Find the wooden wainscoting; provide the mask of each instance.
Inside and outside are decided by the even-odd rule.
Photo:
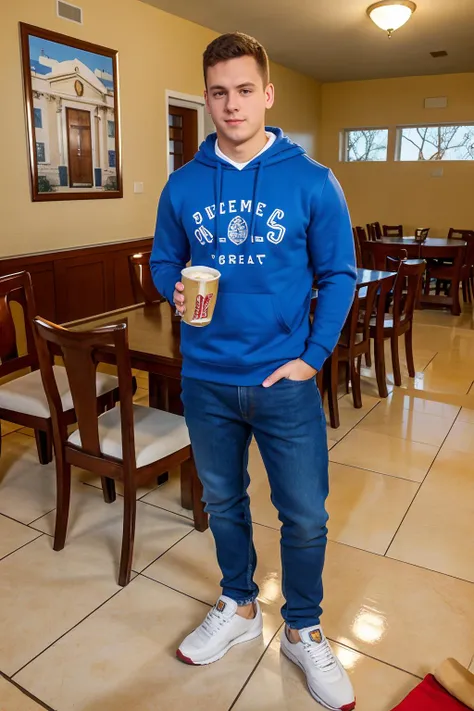
[[[0,276],[24,270],[29,271],[32,277],[38,314],[48,319],[59,323],[87,317],[99,313],[123,307],[134,303],[127,257],[135,253],[152,249],[152,237],[77,248],[53,252],[48,252],[0,258]]]

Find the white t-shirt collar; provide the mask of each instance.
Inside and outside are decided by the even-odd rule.
[[[215,152],[218,157],[224,160],[230,164],[238,170],[242,170],[251,162],[262,154],[272,146],[276,139],[275,133],[266,131],[267,141],[266,145],[253,158],[248,161],[244,162],[237,162],[231,159],[222,152],[218,144],[218,140],[216,138],[215,148]]]

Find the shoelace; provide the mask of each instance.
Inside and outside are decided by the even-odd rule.
[[[225,623],[229,621],[228,618],[226,618],[214,608],[207,614],[201,626],[201,630],[209,637],[213,636]]]
[[[320,670],[324,672],[329,672],[333,670],[337,667],[337,662],[328,642],[325,638],[320,644],[316,645],[317,644],[304,643],[305,650],[309,655],[311,659]]]

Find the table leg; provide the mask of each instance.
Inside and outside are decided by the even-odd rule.
[[[459,295],[460,286],[460,282],[451,281],[451,291],[450,295],[452,298],[452,314],[458,317],[461,313],[461,309]]]
[[[149,406],[160,410],[168,411],[167,393],[166,382],[163,377],[150,371],[148,375],[149,395]],[[165,472],[157,477],[157,485],[159,486],[165,483],[169,480],[169,472]]]
[[[337,429],[340,425],[340,420],[337,396],[338,386],[338,366],[339,362],[338,355],[338,348],[337,344],[335,350],[327,360],[324,366],[326,370],[329,413],[330,417],[330,424],[332,428]]]
[[[168,411],[168,403],[166,383],[165,379],[162,376],[152,372],[149,372],[148,377],[149,399],[149,406],[160,410]]]

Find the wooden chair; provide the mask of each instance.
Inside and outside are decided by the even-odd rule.
[[[370,321],[373,311],[379,283],[375,281],[364,287],[357,287],[353,303],[336,348],[325,364],[325,381],[328,394],[328,401],[331,427],[337,428],[340,424],[337,393],[338,389],[339,363],[344,363],[346,371],[346,392],[349,392],[349,383],[352,387],[352,393],[354,408],[362,408],[361,379],[361,368],[362,356],[370,352]]]
[[[143,302],[147,305],[165,302],[167,300],[159,293],[154,285],[149,262],[150,262],[151,251],[134,254],[129,257],[129,266],[131,282],[135,301],[139,303]],[[177,390],[175,383],[153,372],[148,372],[148,382],[149,404],[157,409],[160,403],[167,399],[170,395],[175,401],[179,401],[180,394]],[[173,322],[180,322],[180,317],[175,315],[175,309],[170,305],[172,316],[171,316]],[[160,478],[159,483],[164,483],[169,476],[163,474]],[[169,393],[170,387],[174,392]]]
[[[355,250],[356,260],[357,267],[362,267],[362,256],[361,247],[358,234],[357,232],[357,228],[352,228],[353,233],[354,245]]]
[[[470,235],[473,231],[474,230],[462,229],[450,228],[448,234],[447,239],[457,239],[464,240],[466,235]]]
[[[129,256],[129,263],[130,275],[133,293],[136,302],[139,303],[143,302],[148,303],[159,303],[165,301],[165,298],[159,293],[154,285],[149,263],[151,251],[139,253]]]
[[[122,546],[118,585],[125,586],[130,580],[134,541],[136,509],[136,491],[138,486],[180,465],[182,480],[191,480],[195,529],[202,531],[207,529],[207,519],[201,499],[202,489],[196,472],[187,428],[183,417],[151,408],[133,404],[132,377],[126,321],[89,331],[74,332],[37,317],[34,321],[41,372],[52,415],[54,448],[56,453],[57,503],[54,550],[58,551],[64,548],[67,528],[70,498],[71,464],[124,483],[124,514]],[[115,349],[120,393],[120,406],[97,416],[96,401],[96,368],[100,358],[100,347],[113,345]],[[65,415],[51,365],[51,351],[55,346],[62,352],[71,388],[71,392],[78,420],[78,429],[68,437]]]
[[[471,261],[472,247],[468,246],[465,250],[458,247],[445,248],[443,261],[429,260],[427,266],[424,290],[424,295],[429,297],[429,301],[433,306],[437,305],[436,297],[438,297],[442,288],[451,301],[453,314],[458,316],[461,312],[461,308],[459,298],[459,292],[460,286],[464,279],[470,280],[471,270],[467,266],[467,262]],[[446,305],[446,297],[440,297],[440,304]],[[430,295],[434,280],[435,295]]]
[[[398,340],[401,335],[405,335],[405,344],[407,364],[410,377],[415,377],[412,337],[413,333],[413,318],[414,310],[419,294],[422,278],[427,263],[423,260],[407,260],[400,262],[397,275],[391,285],[389,280],[384,280],[379,295],[378,305],[376,317],[371,320],[370,329],[370,337],[374,339],[375,363],[377,380],[380,397],[387,397],[386,374],[384,346],[385,340],[390,339],[391,343],[391,351],[395,385],[401,386],[401,374],[399,358]],[[391,314],[385,314],[385,304],[393,286],[393,305]]]
[[[403,225],[383,225],[383,237],[398,237],[403,238]]]
[[[448,240],[464,240],[474,231],[465,229],[459,229],[450,227],[447,237]],[[454,261],[455,260],[444,257],[442,258],[428,259],[428,267],[439,267],[445,265],[453,265]],[[439,295],[443,289],[445,295],[449,295],[449,282],[445,281],[437,280],[436,285],[436,294]],[[463,298],[464,296],[464,285],[463,287]]]
[[[467,232],[463,235],[463,239],[467,242],[467,246],[465,250],[456,249],[455,254],[459,257],[452,260],[439,263],[434,262],[428,265],[424,293],[429,294],[432,287],[432,279],[436,280],[435,289],[437,295],[444,286],[446,293],[456,300],[459,295],[459,285],[462,284],[463,299],[465,303],[472,303],[472,297],[474,294],[474,232]],[[458,310],[460,313],[460,305]]]
[[[415,240],[418,241],[422,242],[426,240],[428,238],[429,234],[430,228],[417,228],[415,231]]]
[[[11,275],[0,277],[0,378],[18,373],[22,375],[0,385],[0,419],[34,429],[40,464],[48,464],[52,459],[52,425],[50,409],[41,378],[37,352],[33,335],[32,324],[36,309],[30,274],[26,271]],[[114,406],[119,397],[117,377],[103,373],[97,373],[96,382],[96,406],[101,413]],[[51,365],[64,412],[65,424],[70,425],[77,421],[65,368],[57,365]],[[21,307],[26,335],[26,354],[19,355],[15,326],[10,305],[15,302]],[[104,497],[108,500],[112,495],[109,484],[103,480]],[[23,374],[26,368],[31,370],[27,374]]]
[[[406,259],[407,255],[407,250],[403,247],[397,244],[389,244],[381,242],[368,242],[362,245],[362,259],[364,268],[369,269],[386,270],[386,260],[388,256],[398,259]]]
[[[356,226],[355,229],[359,239],[360,244],[367,242],[368,240],[367,234],[366,231],[363,226]]]
[[[367,223],[367,229],[368,239],[372,241],[380,240],[382,237],[382,232],[381,227],[379,222]]]
[[[462,276],[463,298],[464,302],[472,302],[472,298],[474,297],[474,266],[472,266],[467,277],[465,273],[467,269],[464,272]],[[469,242],[474,234],[474,230],[458,229],[450,228],[448,235],[448,239],[460,239]],[[466,261],[470,261],[470,257],[468,254]]]
[[[393,272],[398,272],[401,262],[406,261],[408,256],[407,250],[403,248],[399,250],[399,255],[396,256],[392,255],[387,255],[386,260],[386,270]]]
[[[474,248],[473,244],[474,240],[474,232],[471,232],[471,234],[466,236],[465,238],[468,243],[465,260],[465,265],[463,265],[463,271],[461,271],[461,275],[463,287],[463,297],[465,302],[469,301],[471,304],[474,299]]]

